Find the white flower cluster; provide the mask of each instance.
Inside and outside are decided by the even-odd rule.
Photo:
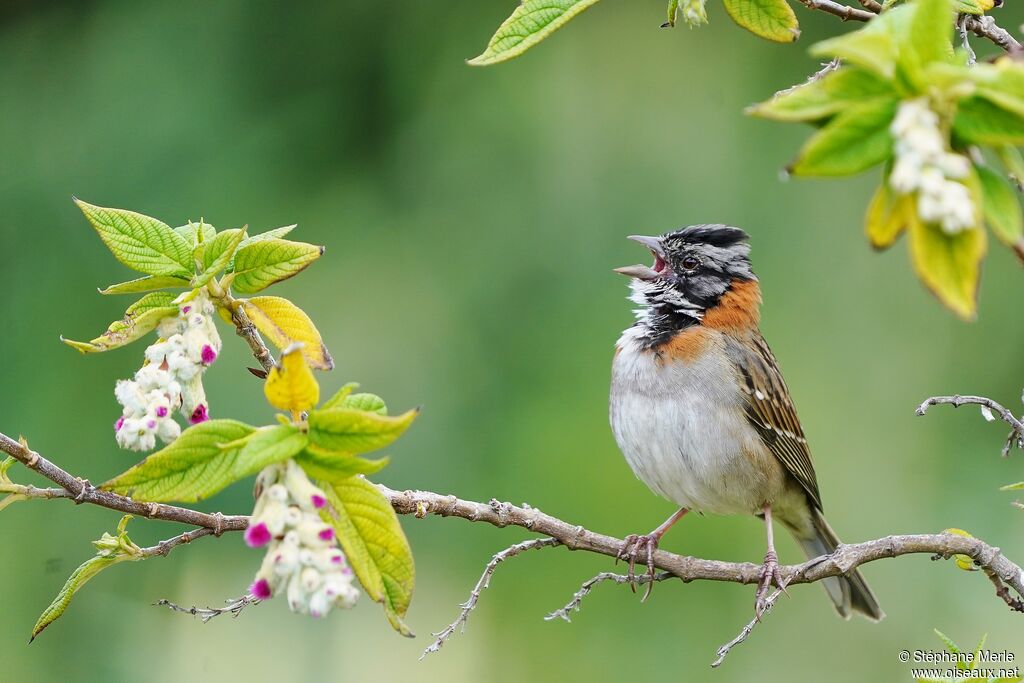
[[[902,102],[889,130],[895,141],[895,163],[889,178],[891,188],[902,195],[917,191],[917,213],[924,222],[939,224],[946,233],[955,234],[963,230],[975,227],[976,220],[974,203],[966,186],[961,181],[968,176],[971,164],[965,156],[949,151],[939,127],[939,116],[930,108],[926,97]]]
[[[215,361],[221,348],[221,341],[212,318],[214,310],[207,297],[200,295],[180,307],[179,314],[162,319],[157,328],[160,339],[145,350],[146,363],[131,380],[118,380],[114,394],[123,408],[122,415],[115,424],[116,440],[121,448],[142,451],[154,449],[158,437],[164,443],[169,443],[180,435],[181,428],[173,418],[173,411],[178,409],[191,425],[208,420],[209,412],[201,377],[206,368]]]
[[[326,506],[327,500],[323,492],[311,483],[301,468],[290,459],[286,464],[271,465],[258,476],[257,488],[261,490],[244,540],[251,547],[268,547],[266,556],[249,591],[252,595],[262,600],[269,599],[283,588],[286,592],[289,608],[295,612],[324,618],[334,607],[350,608],[356,604],[360,593],[353,583],[353,573],[337,543],[333,528],[322,521],[318,511]]]

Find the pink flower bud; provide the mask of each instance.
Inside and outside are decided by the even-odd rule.
[[[334,538],[334,529],[331,527],[327,527],[318,532],[318,538],[324,541],[332,541]]]
[[[326,506],[327,501],[325,497],[318,494],[313,494],[311,497],[311,503],[315,509],[320,509]]]
[[[190,424],[195,425],[207,421],[209,418],[207,406],[204,404],[199,404],[192,413],[189,419]]]
[[[160,418],[165,418],[168,413],[168,408],[165,406],[159,406],[156,410],[156,416]]]
[[[125,419],[122,415],[122,417],[118,418],[114,425],[115,432],[116,432],[120,431],[124,424]]]
[[[256,524],[249,526],[244,533],[244,539],[247,545],[254,548],[264,546],[272,540],[272,536],[265,522],[260,522]]]
[[[209,366],[217,359],[217,352],[208,343],[201,348],[201,360],[203,364]]]
[[[261,600],[266,600],[272,597],[272,591],[269,582],[265,579],[262,578],[257,580],[250,586],[249,591],[252,595]]]

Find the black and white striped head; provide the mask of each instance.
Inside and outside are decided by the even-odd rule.
[[[628,238],[648,247],[654,258],[653,266],[637,265],[615,269],[620,273],[631,277],[632,299],[646,309],[649,316],[684,316],[699,321],[707,309],[715,305],[735,280],[756,280],[749,258],[750,249],[747,233],[738,228],[717,224],[689,226],[657,237],[633,236]]]

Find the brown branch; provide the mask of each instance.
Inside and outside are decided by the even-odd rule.
[[[952,405],[955,409],[965,405],[978,405],[997,414],[1005,422],[1011,426],[1012,430],[1002,450],[1002,456],[1007,457],[1014,446],[1024,449],[1024,422],[1016,418],[1010,410],[999,403],[987,397],[968,395],[955,395],[951,396],[936,396],[926,399],[916,410],[917,415],[924,416],[929,407],[935,405]],[[991,419],[993,415],[987,415],[985,419]]]
[[[822,11],[840,18],[844,21],[852,20],[866,22],[874,18],[877,15],[873,12],[855,8],[830,0],[800,0],[800,2],[810,9]]]
[[[1015,53],[1021,51],[1021,44],[1006,30],[998,26],[993,17],[985,15],[983,16],[968,16],[964,22],[965,28],[980,37],[986,38],[1008,52]]]
[[[236,328],[237,334],[245,340],[249,346],[255,359],[260,363],[264,373],[269,373],[275,364],[274,357],[263,341],[258,331],[245,312],[242,302],[232,299],[225,304],[231,309],[231,318]]]
[[[27,467],[60,486],[60,489],[40,489],[30,487],[37,495],[30,496],[40,498],[61,498],[71,500],[77,504],[86,503],[137,516],[187,524],[209,529],[217,535],[226,531],[244,530],[248,524],[248,517],[243,515],[224,515],[220,513],[209,514],[185,508],[159,503],[148,503],[135,501],[128,497],[94,487],[87,480],[75,477],[28,447],[27,443],[17,441],[0,432],[0,451],[8,454]]]
[[[163,606],[175,612],[190,614],[199,617],[204,624],[218,616],[225,614],[231,614],[235,619],[248,605],[258,605],[261,601],[255,597],[248,594],[239,598],[227,600],[225,606],[220,608],[207,607],[203,608],[194,605],[190,607],[184,607],[165,599],[158,600],[153,606]]]

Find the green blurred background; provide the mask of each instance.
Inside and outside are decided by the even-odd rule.
[[[625,234],[659,232],[695,222],[728,222],[748,229],[766,297],[763,328],[784,369],[811,443],[829,518],[847,541],[962,526],[1024,561],[1021,514],[996,487],[1022,478],[1019,460],[997,457],[1006,432],[971,409],[938,408],[918,419],[913,409],[927,395],[960,391],[988,394],[1018,409],[1023,376],[1020,266],[998,245],[985,263],[978,323],[961,324],[917,284],[902,243],[887,254],[872,254],[861,232],[861,218],[877,174],[841,181],[784,181],[779,174],[808,131],[743,117],[741,109],[815,70],[806,45],[847,25],[798,9],[805,35],[795,47],[768,44],[736,28],[714,1],[708,28],[658,31],[664,2],[605,2],[521,60],[485,70],[465,66],[515,3],[466,0],[437,3],[126,2],[5,3],[0,11],[0,248],[4,286],[0,343],[0,427],[76,473],[100,482],[133,462],[114,447],[112,383],[140,365],[142,346],[87,358],[58,343],[58,334],[89,339],[120,315],[129,300],[100,297],[94,287],[128,279],[69,200],[72,193],[95,204],[131,208],[175,224],[202,217],[221,228],[248,224],[253,231],[298,222],[296,238],[327,245],[326,255],[303,275],[276,288],[312,314],[338,362],[322,379],[326,393],[353,379],[400,409],[422,404],[423,416],[390,452],[394,463],[378,478],[391,486],[523,502],[612,535],[648,531],[673,510],[634,478],[615,446],[605,416],[612,344],[631,319],[625,280],[610,269],[647,258]],[[6,680],[320,680],[368,680],[409,676],[421,681],[603,680],[633,676],[686,680],[906,680],[899,649],[937,648],[936,627],[967,646],[989,631],[991,644],[1023,655],[1021,621],[996,600],[985,577],[919,556],[874,563],[865,572],[889,616],[881,625],[836,619],[820,587],[800,587],[717,672],[707,669],[716,649],[752,617],[753,589],[708,583],[660,585],[646,605],[624,587],[599,587],[571,624],[541,620],[611,560],[555,548],[502,565],[467,627],[437,655],[417,661],[431,634],[451,620],[492,553],[528,535],[454,520],[402,520],[418,560],[417,592],[408,619],[418,638],[399,638],[369,600],[322,623],[290,614],[281,600],[206,624],[150,606],[158,598],[211,605],[243,592],[261,558],[234,537],[199,542],[162,559],[114,568],[88,585],[64,618],[28,647],[29,628],[74,567],[93,552],[89,541],[117,524],[115,512],[32,501],[0,514],[0,663]],[[763,526],[754,518],[689,517],[665,539],[666,549],[712,558],[758,561],[763,553]],[[207,379],[213,414],[259,423],[272,420],[244,346],[225,330],[225,354]],[[245,513],[251,504],[249,486],[241,483],[206,503],[205,509]],[[136,520],[130,530],[140,544],[178,532],[174,525]],[[788,536],[779,548],[785,562],[801,559]],[[1014,28],[1024,15],[1002,10],[1001,23]]]

